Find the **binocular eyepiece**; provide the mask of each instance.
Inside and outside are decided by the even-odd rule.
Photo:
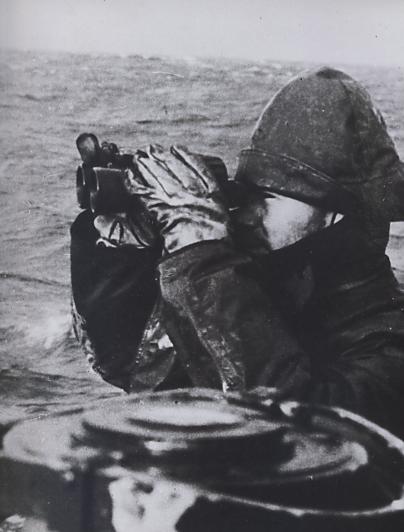
[[[91,209],[95,215],[122,212],[126,211],[129,207],[131,197],[124,185],[125,174],[125,170],[117,168],[107,168],[99,167],[89,168],[84,165],[80,165],[77,169],[76,176],[76,185],[77,199],[79,207],[83,209]]]
[[[133,206],[133,197],[128,191],[125,185],[126,174],[127,170],[137,172],[137,166],[133,154],[121,153],[116,144],[104,142],[100,145],[96,136],[90,133],[82,133],[75,141],[83,162],[77,169],[76,176],[76,189],[78,205],[82,209],[90,209],[96,215],[126,212]],[[234,182],[229,181],[226,166],[219,157],[203,155],[204,162],[215,177],[226,201],[231,208],[234,202],[233,188]]]
[[[82,133],[75,142],[83,162],[77,169],[76,176],[76,189],[78,205],[83,209],[91,209],[95,215],[121,212],[125,212],[129,207],[131,197],[124,184],[126,171],[135,167],[133,155],[127,153],[121,154],[116,144],[104,142],[100,145],[96,135],[89,133]]]

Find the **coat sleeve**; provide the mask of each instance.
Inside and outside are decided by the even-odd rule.
[[[292,388],[301,390],[309,384],[311,374],[309,357],[302,351],[278,309],[274,306],[255,278],[251,259],[236,254],[230,242],[222,240],[205,242],[186,248],[162,261],[159,266],[162,295],[169,310],[166,321],[169,333],[177,350],[188,358],[188,366],[192,367],[195,360],[206,360],[196,369],[197,384],[217,386],[218,381],[225,391],[263,385],[279,387],[283,389]],[[176,342],[177,336],[182,340]]]
[[[156,277],[157,251],[139,250],[129,246],[118,248],[107,248],[96,245],[98,234],[93,225],[93,214],[84,210],[76,219],[71,227],[71,271],[73,319],[76,335],[82,346],[93,369],[110,383],[128,391],[138,348],[147,322],[151,314],[159,292],[158,283]]]
[[[188,367],[193,368],[195,375],[191,375],[194,383],[214,387],[221,386],[225,389],[239,389],[266,386],[277,389],[280,397],[344,407],[368,418],[402,436],[402,414],[404,406],[404,395],[402,385],[404,377],[404,344],[399,334],[375,335],[374,339],[361,341],[363,335],[354,322],[356,332],[349,348],[331,358],[324,356],[322,361],[301,349],[290,326],[290,317],[274,304],[269,294],[259,283],[250,260],[236,253],[228,241],[207,242],[188,247],[164,260],[159,266],[162,295],[169,309],[167,327],[177,351],[188,357]],[[404,326],[402,310],[388,317],[389,330]]]

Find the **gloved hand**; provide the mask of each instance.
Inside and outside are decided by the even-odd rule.
[[[96,241],[96,245],[114,248],[129,245],[139,249],[143,249],[152,247],[156,245],[158,239],[150,224],[141,216],[135,216],[124,213],[119,213],[108,215],[99,215],[94,220],[94,225],[101,237]]]
[[[164,240],[164,248],[167,253],[172,253],[184,247],[201,241],[222,239],[228,236],[228,223],[229,219],[227,211],[221,200],[219,186],[200,155],[191,154],[185,147],[174,146],[168,151],[157,145],[151,145],[146,152],[140,151],[136,154],[135,158],[140,174],[130,174],[127,185],[131,192],[139,197],[149,211],[154,215],[161,234]]]

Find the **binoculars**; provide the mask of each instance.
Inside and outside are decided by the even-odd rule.
[[[83,163],[77,168],[76,177],[76,189],[78,206],[82,209],[90,209],[96,215],[102,215],[122,212],[126,212],[135,206],[136,199],[130,194],[125,185],[126,172],[130,169],[133,173],[137,173],[137,166],[133,154],[121,153],[115,143],[104,142],[100,145],[96,135],[89,133],[82,133],[75,141]],[[208,168],[213,174],[223,192],[224,197],[229,197],[225,190],[229,182],[226,166],[219,157],[203,155],[204,160]]]
[[[84,165],[80,165],[77,170],[76,177],[76,189],[78,205],[82,209],[90,209],[95,215],[124,212],[129,208],[131,197],[124,186],[125,170],[116,168],[91,167],[89,168]]]
[[[82,164],[77,168],[76,177],[76,187],[77,201],[80,208],[92,210],[95,215],[122,212],[129,208],[131,201],[131,197],[124,184],[126,170],[135,168],[134,158],[132,154],[121,154],[116,144],[104,142],[100,145],[96,135],[89,133],[82,133],[76,140],[76,145],[82,159]]]

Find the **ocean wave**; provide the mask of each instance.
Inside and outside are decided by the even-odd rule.
[[[256,122],[256,120],[255,119],[251,119],[249,120],[242,120],[231,122],[225,122],[219,123],[221,122],[215,122],[210,125],[211,128],[218,128],[218,129],[222,128],[227,129],[225,128],[230,128],[245,127]]]
[[[151,74],[162,75],[176,78],[181,79],[186,79],[186,76],[168,71],[152,71]]]
[[[21,323],[14,327],[14,334],[23,334],[25,338],[24,342],[31,347],[38,346],[48,351],[53,350],[59,346],[63,346],[72,339],[72,319],[70,315],[63,312],[57,313],[52,312],[52,314],[42,316],[41,318],[30,323]]]
[[[32,276],[21,274],[20,273],[6,272],[2,271],[4,272],[0,272],[0,279],[7,280],[11,279],[23,282],[39,283],[44,285],[61,287],[66,288],[69,286],[67,283],[63,283],[59,281],[47,279],[44,279]]]
[[[32,101],[40,101],[41,99],[41,98],[36,96],[32,94],[23,94],[21,95],[17,95],[21,98],[26,99]]]
[[[9,368],[0,371],[0,397],[1,401],[0,412],[0,426],[10,424],[22,418],[52,413],[69,408],[76,408],[97,401],[122,395],[119,390],[87,375],[82,378],[67,377],[62,375],[53,375],[24,368]],[[24,386],[20,386],[23,381]]]
[[[139,125],[159,124],[164,125],[178,125],[186,123],[193,123],[208,122],[212,120],[212,118],[206,115],[200,114],[192,114],[184,116],[172,118],[167,118],[145,119],[135,120],[135,123]]]
[[[0,327],[0,333],[4,343],[2,347],[3,354],[7,351],[10,345],[18,346],[19,356],[18,363],[22,363],[26,354],[29,356],[29,352],[36,353],[40,350],[41,358],[35,362],[35,367],[52,364],[52,359],[56,351],[61,348],[66,349],[76,346],[72,325],[72,319],[70,313],[64,310],[56,309],[49,305],[41,314],[32,316],[29,321],[22,317],[11,325]],[[1,366],[9,366],[8,360],[6,353],[6,358],[2,357]]]
[[[34,102],[47,102],[54,101],[60,99],[61,96],[58,94],[45,94],[37,95],[29,93],[25,93],[23,94],[16,94],[17,98],[18,98]]]

